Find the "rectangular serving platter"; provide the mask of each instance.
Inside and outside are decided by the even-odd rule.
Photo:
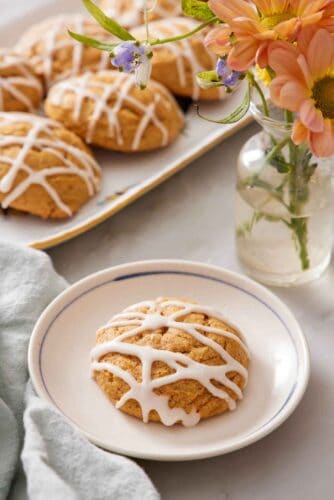
[[[148,153],[122,154],[94,149],[94,153],[103,170],[103,180],[101,192],[86,205],[71,219],[64,221],[50,221],[27,215],[19,215],[10,212],[6,214],[0,213],[0,236],[2,240],[42,249],[54,246],[85,232],[119,211],[163,182],[229,136],[235,133],[250,122],[251,118],[248,114],[238,124],[224,125],[207,122],[197,116],[195,108],[192,104],[186,114],[186,128],[174,144],[162,150]],[[32,0],[28,2],[20,0],[15,2],[15,10],[13,4],[8,3],[2,14],[0,22],[0,43],[2,47],[10,47],[14,45],[22,32],[31,25],[42,20],[46,17],[61,13],[82,12],[81,0]],[[245,91],[244,84],[227,100],[219,103],[201,103],[201,113],[217,118],[225,116],[235,109],[242,100]]]

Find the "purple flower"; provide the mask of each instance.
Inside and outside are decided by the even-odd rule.
[[[225,59],[220,58],[217,62],[216,68],[216,72],[219,77],[224,85],[231,88],[232,87],[236,86],[239,80],[242,75],[240,72],[232,70],[228,65]]]
[[[151,66],[152,50],[150,45],[146,42],[140,43],[137,41],[125,41],[116,47],[113,52],[111,61],[114,67],[118,67],[120,71],[128,73],[134,73],[136,77],[136,82],[139,87],[145,88],[149,79],[151,71]]]

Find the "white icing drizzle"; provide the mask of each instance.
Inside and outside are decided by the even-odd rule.
[[[5,50],[0,50],[0,111],[4,111],[5,107],[4,92],[8,92],[10,94],[25,107],[28,111],[33,112],[37,109],[33,101],[29,96],[25,94],[23,88],[35,90],[41,101],[43,94],[43,88],[41,83],[31,69],[24,58],[17,54],[9,52]],[[12,69],[18,74],[14,76],[1,76],[1,73],[9,70]]]
[[[238,343],[249,358],[249,353],[245,343],[238,330],[233,326],[240,336],[220,328],[192,323],[181,322],[182,318],[192,313],[204,314],[222,321],[232,326],[220,313],[211,308],[172,299],[158,299],[154,301],[145,301],[130,307],[120,314],[114,316],[104,328],[111,327],[130,327],[127,331],[109,341],[96,345],[91,352],[91,370],[93,376],[95,371],[107,371],[124,380],[130,388],[117,403],[115,407],[120,408],[129,400],[136,400],[141,407],[143,421],[148,423],[150,411],[154,410],[158,413],[161,421],[168,426],[180,421],[186,426],[196,425],[200,419],[199,413],[194,410],[189,414],[180,408],[170,408],[168,402],[168,396],[157,395],[154,390],[171,383],[186,379],[196,380],[214,396],[226,401],[230,410],[235,410],[236,402],[224,389],[216,387],[212,382],[216,381],[233,391],[239,400],[242,399],[242,392],[238,385],[228,378],[229,372],[237,372],[242,376],[246,385],[248,377],[247,369],[227,352],[220,344],[209,338],[206,334],[213,333],[233,340]],[[225,363],[221,365],[206,365],[193,360],[184,354],[126,342],[129,338],[147,331],[153,331],[160,328],[172,328],[180,330],[190,335],[202,344],[208,346],[218,353]],[[142,381],[138,382],[130,373],[108,362],[99,360],[108,353],[119,353],[136,357],[140,360],[142,367]],[[176,372],[156,379],[151,378],[152,364],[157,361],[162,361]],[[170,306],[181,308],[167,317],[162,314],[163,310]],[[147,308],[147,312],[139,312],[140,308]]]
[[[110,40],[111,35],[88,19],[80,15],[73,15],[71,16],[58,16],[54,18],[48,19],[44,22],[35,26],[23,36],[16,48],[19,51],[26,54],[37,44],[42,45],[42,49],[37,49],[37,54],[30,57],[30,61],[34,65],[42,64],[42,72],[45,78],[47,87],[50,87],[54,82],[80,74],[85,69],[83,65],[83,58],[86,47],[69,36],[67,32],[70,29],[75,32],[93,37],[97,37],[101,40],[106,39]],[[61,74],[57,75],[53,75],[55,57],[58,51],[67,48],[71,48],[71,63],[68,69],[63,68]],[[93,66],[89,66],[90,70],[95,70],[105,69],[110,66],[109,53],[96,50],[97,56]]]
[[[203,42],[203,51],[205,51],[211,62],[210,67],[204,67],[199,59],[195,48],[191,38],[182,40],[177,42],[169,43],[168,46],[157,46],[153,48],[153,52],[163,50],[169,50],[175,57],[177,69],[177,74],[179,82],[182,87],[186,87],[187,83],[187,74],[186,67],[189,66],[191,70],[192,86],[192,97],[195,101],[199,99],[201,90],[197,83],[196,76],[199,73],[214,68],[216,64],[217,58],[214,54],[206,49],[204,45],[204,37],[201,32],[195,37]],[[194,20],[185,18],[170,18],[150,23],[150,36],[152,39],[159,38],[174,37],[195,29],[200,23]],[[142,27],[132,30],[132,34],[136,37],[142,38],[146,36]],[[225,91],[223,87],[217,88],[220,99],[225,96]]]
[[[156,114],[156,108],[160,100],[160,93],[154,93],[152,102],[147,106],[130,94],[132,89],[136,86],[134,76],[114,71],[107,71],[96,74],[87,73],[80,77],[60,82],[52,88],[48,96],[49,103],[61,107],[65,100],[65,96],[69,93],[75,97],[75,103],[72,116],[76,122],[80,122],[82,107],[87,98],[94,103],[94,111],[90,117],[85,139],[88,144],[94,142],[94,135],[102,116],[106,115],[108,123],[108,133],[110,137],[114,137],[118,145],[124,144],[121,124],[119,118],[119,113],[123,106],[128,104],[135,107],[141,114],[140,120],[133,138],[131,148],[134,152],[139,149],[141,141],[150,122],[161,131],[161,146],[167,146],[169,138],[169,130]],[[156,83],[159,87],[159,91],[167,96],[167,90],[162,86]],[[170,98],[169,92],[167,104]]]
[[[48,181],[49,176],[60,175],[77,175],[85,182],[90,197],[99,189],[99,176],[100,168],[92,157],[87,153],[55,136],[54,131],[62,127],[57,122],[35,115],[24,113],[6,113],[0,112],[0,128],[16,124],[29,124],[28,134],[23,136],[16,135],[0,134],[0,149],[19,145],[20,149],[15,158],[4,153],[0,155],[0,162],[9,165],[8,171],[0,180],[0,193],[6,194],[1,203],[1,208],[6,209],[32,185],[39,185],[45,190],[56,205],[68,215],[73,215],[70,207],[63,202],[56,190]],[[25,162],[26,158],[31,150],[35,150],[47,152],[59,158],[59,165],[39,170],[35,170]],[[20,171],[26,174],[25,178],[14,187],[15,182]],[[65,156],[69,153],[77,163]]]
[[[129,28],[137,26],[143,23],[144,0],[105,0],[101,2],[101,7],[108,16],[117,20],[120,24]],[[181,0],[167,0],[163,1],[159,0],[153,0],[152,2],[148,1],[148,7],[153,6],[151,12],[158,18],[166,18],[182,15]]]

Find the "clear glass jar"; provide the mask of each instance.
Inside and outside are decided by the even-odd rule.
[[[236,205],[236,235],[238,255],[246,272],[257,280],[270,285],[287,286],[305,283],[319,277],[329,264],[332,253],[334,209],[333,182],[333,159],[316,159],[305,145],[295,147],[290,138],[292,125],[282,120],[281,112],[276,110],[278,119],[269,118],[263,115],[257,105],[252,104],[251,109],[255,118],[262,127],[262,131],[249,139],[239,154]]]

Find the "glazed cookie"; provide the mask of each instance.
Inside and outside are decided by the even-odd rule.
[[[98,191],[100,182],[100,169],[86,146],[75,134],[65,129],[59,124],[51,120],[27,113],[8,113],[0,112],[0,205],[2,209],[12,208],[46,218],[62,219],[72,215]]]
[[[201,306],[182,299],[160,299],[142,302],[126,309],[121,313],[113,317],[107,325],[99,329],[96,336],[96,344],[91,353],[92,364],[91,369],[93,378],[117,408],[144,421],[159,421],[168,426],[179,422],[188,427],[196,424],[201,420],[236,408],[236,401],[242,399],[244,388],[247,382],[249,357],[247,348],[240,332],[218,312],[209,307]]]
[[[143,0],[101,0],[100,7],[109,17],[116,19],[123,27],[130,28],[138,26],[144,23]],[[149,13],[148,18],[150,21],[163,18],[179,16],[182,15],[181,0],[148,0],[148,6],[152,5],[152,8]]]
[[[0,49],[0,111],[14,111],[35,112],[39,107],[43,97],[43,88],[41,80],[38,78],[28,60],[22,56],[13,52],[4,49]]]
[[[23,35],[16,47],[16,50],[28,57],[32,64],[37,74],[42,76],[45,80],[47,87],[60,80],[83,73],[85,70],[95,71],[109,67],[110,63],[108,53],[100,51],[94,48],[83,45],[69,36],[68,31],[69,30],[94,38],[101,40],[110,40],[111,36],[93,20],[84,17],[80,15],[68,15],[49,18],[40,23],[33,26]]]
[[[204,44],[204,40],[207,30],[203,30],[189,39],[153,47],[152,73],[152,77],[163,84],[176,95],[192,97],[195,100],[214,100],[226,97],[226,92],[223,87],[204,90],[199,87],[196,80],[196,75],[201,72],[213,69],[216,66],[217,56],[208,51]],[[200,23],[195,20],[180,17],[160,20],[150,23],[150,35],[151,39],[172,37],[180,35],[195,29]],[[132,30],[132,34],[139,40],[143,40],[146,38],[145,27],[141,26]]]
[[[45,110],[48,116],[61,122],[68,128],[76,133],[88,143],[116,151],[129,152],[154,150],[169,144],[177,137],[184,125],[184,118],[175,100],[168,90],[157,82],[151,81],[144,91],[135,86],[134,76],[110,70],[92,74],[87,73],[79,77],[60,82],[51,89],[45,104]]]

